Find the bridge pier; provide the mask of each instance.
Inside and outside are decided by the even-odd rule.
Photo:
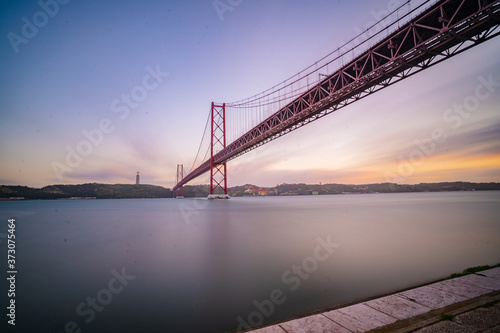
[[[177,184],[182,181],[183,177],[183,164],[177,164]],[[175,191],[175,198],[184,198],[183,195],[183,186],[179,186]]]
[[[216,153],[214,157],[214,151],[223,150],[226,148],[226,137],[225,114],[225,103],[217,105],[212,101],[211,110],[211,147],[210,170],[210,193],[207,199],[229,199],[227,192],[227,169],[226,162],[221,163],[217,163]],[[222,190],[224,194],[222,195],[213,193],[218,189]]]
[[[207,198],[208,199],[210,200],[215,199],[230,199],[230,196],[227,194],[209,194]]]

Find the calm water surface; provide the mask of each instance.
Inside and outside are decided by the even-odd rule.
[[[337,305],[418,285],[446,277],[467,267],[500,263],[500,192],[456,192],[288,197],[238,198],[223,201],[195,199],[100,200],[0,202],[0,248],[3,253],[0,267],[6,272],[7,218],[16,218],[16,260],[18,272],[16,284],[16,332],[210,332],[234,331],[240,326],[276,322]],[[5,279],[1,285],[5,306],[8,287]]]

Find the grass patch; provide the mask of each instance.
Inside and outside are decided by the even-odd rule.
[[[485,303],[482,307],[487,308],[491,307],[500,302],[499,300],[495,300],[497,301],[493,301]]]
[[[468,275],[476,273],[482,271],[498,267],[500,267],[500,262],[499,264],[492,266],[488,265],[480,266],[476,266],[467,268],[460,273],[454,273],[450,275],[450,278],[454,278]]]
[[[441,314],[441,318],[444,320],[448,320],[451,321],[454,317],[454,315],[446,314]]]

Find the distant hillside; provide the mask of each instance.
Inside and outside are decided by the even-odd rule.
[[[310,195],[378,193],[423,192],[500,190],[500,183],[442,182],[444,183],[424,183],[413,185],[401,185],[389,183],[358,185],[332,184],[317,185],[297,184],[282,184],[275,187],[265,188],[250,184],[228,188],[228,194],[233,197],[260,195],[284,196],[293,195]],[[40,189],[23,186],[0,186],[0,200],[6,200],[20,198],[28,200],[47,199],[94,198],[98,199],[145,198],[173,198],[172,191],[161,186],[149,185],[129,185],[117,184],[113,185],[92,183],[80,185],[53,185],[44,187]],[[185,185],[184,190],[184,197],[206,197],[209,193],[210,185]]]
[[[301,183],[297,184],[283,184],[273,187],[265,188],[250,184],[228,188],[228,194],[233,197],[260,195],[263,193],[274,196],[297,195],[309,195],[316,194],[320,195],[335,194],[347,194],[351,193],[355,194],[366,193],[390,193],[413,192],[441,192],[445,191],[500,190],[500,183],[480,183],[458,182],[443,182],[441,183],[424,183],[413,185],[400,185],[392,183],[369,184],[363,185],[330,184],[316,185],[310,185]],[[206,197],[209,193],[209,185],[188,185],[184,187],[184,197]]]
[[[72,185],[53,185],[44,187],[40,189],[23,186],[0,186],[0,199],[19,198],[23,198],[28,200],[32,199],[66,199],[78,197],[83,198],[87,198],[106,199],[115,198],[119,199],[124,198],[172,198],[172,191],[161,186],[149,185],[129,185],[117,184],[113,185],[93,183],[92,184]]]
[[[294,184],[283,184],[271,189],[276,191],[281,195],[292,195],[325,194],[367,193],[420,192],[464,191],[481,190],[500,190],[500,183],[480,183],[458,182],[444,182],[440,183],[424,183],[412,185],[402,185],[390,183],[371,184],[359,185],[330,184],[318,185]]]

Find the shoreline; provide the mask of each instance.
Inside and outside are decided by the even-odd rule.
[[[378,295],[330,307],[283,321],[252,328],[248,328],[242,331],[234,331],[230,333],[268,333],[275,332],[279,333],[310,332],[321,332],[320,327],[331,329],[338,326],[346,332],[355,332],[339,323],[346,323],[350,320],[354,322],[349,324],[356,326],[357,320],[364,325],[370,325],[365,320],[374,314],[366,314],[365,318],[358,313],[361,307],[365,311],[373,308],[373,304],[382,305],[389,310],[377,309],[383,317],[394,311],[401,311],[402,307],[412,308],[410,307],[421,308],[416,312],[409,312],[409,316],[403,317],[384,318],[389,321],[382,325],[376,324],[367,331],[374,332],[410,332],[454,317],[462,313],[476,309],[490,303],[500,302],[500,263],[493,266],[465,274],[470,268],[466,269],[455,278],[453,273],[450,277],[388,293]],[[454,295],[455,299],[445,301],[441,300],[433,307],[426,303],[422,309],[423,304],[441,293],[446,298]],[[405,301],[395,305],[394,299],[400,301],[401,298]],[[417,300],[411,297],[422,298]],[[476,282],[478,278],[483,280]],[[407,295],[418,295],[410,297]],[[471,297],[466,297],[467,293]]]
[[[336,196],[361,195],[393,194],[420,193],[444,193],[479,192],[491,192],[500,191],[500,187],[499,189],[471,190],[466,190],[416,191],[405,191],[383,192],[355,192],[331,193],[314,195],[308,194],[292,194],[270,195],[260,195],[254,196],[250,195],[230,196],[232,198],[250,198],[273,197],[313,197]],[[86,197],[82,196],[46,198],[34,198],[17,196],[15,197],[0,197],[0,202],[38,201],[46,201],[63,200],[67,201],[74,200],[72,201],[83,200],[112,200],[135,199],[176,199],[176,197],[170,196],[146,197],[125,197],[121,196],[111,197],[90,196]],[[205,199],[209,196],[199,195],[201,196],[185,196],[180,199]]]

